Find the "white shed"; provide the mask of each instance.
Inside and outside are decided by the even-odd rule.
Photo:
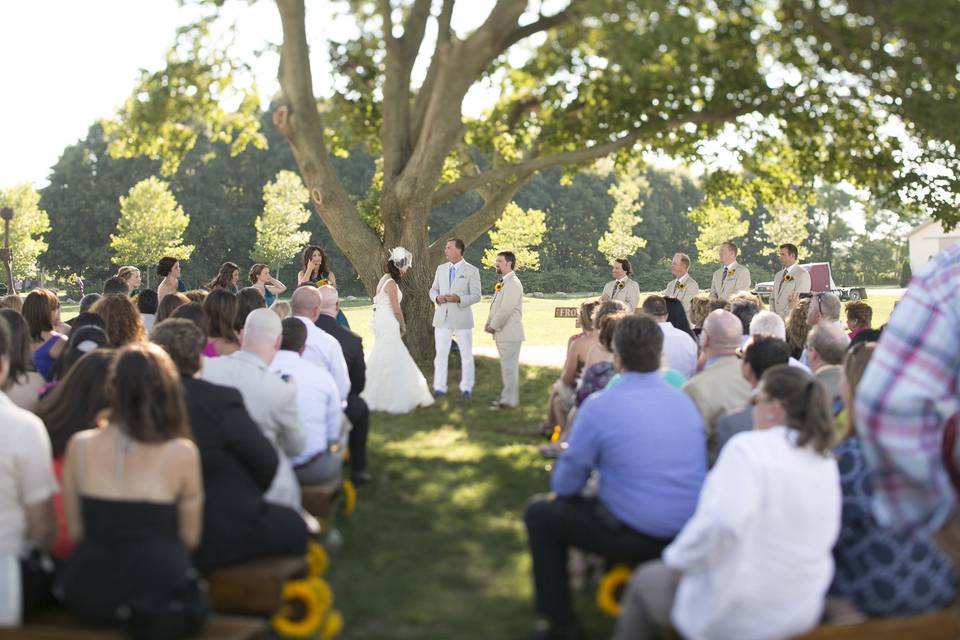
[[[960,227],[956,228],[950,232],[945,232],[939,221],[928,219],[909,232],[908,237],[910,266],[913,273],[915,273],[926,264],[935,255],[956,242],[960,241]]]

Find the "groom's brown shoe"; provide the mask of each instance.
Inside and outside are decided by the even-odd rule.
[[[510,405],[497,401],[492,401],[490,405],[489,404],[489,409],[493,411],[502,410],[506,410],[514,408]]]

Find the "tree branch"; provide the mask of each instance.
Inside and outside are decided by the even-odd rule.
[[[423,83],[418,91],[413,110],[411,126],[411,139],[415,140],[419,138],[428,104],[433,93],[439,71],[449,50],[453,36],[451,28],[452,15],[456,0],[444,0],[438,19],[438,33],[433,55]]]
[[[608,155],[622,148],[630,146],[636,142],[642,133],[642,129],[636,129],[615,140],[571,151],[566,151],[544,156],[534,157],[520,162],[503,165],[479,174],[466,176],[454,182],[440,187],[434,194],[431,202],[434,207],[485,185],[553,167],[585,163]],[[705,112],[693,113],[663,122],[661,128],[668,129],[690,123],[704,124],[727,121],[757,109],[753,105],[720,112]]]
[[[574,7],[576,0],[573,0],[566,8],[557,13],[550,16],[542,16],[535,22],[522,26],[518,26],[505,40],[503,46],[504,51],[513,45],[522,40],[541,31],[545,31],[570,21],[575,16]]]

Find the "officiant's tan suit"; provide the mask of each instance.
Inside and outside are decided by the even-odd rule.
[[[515,272],[511,271],[503,276],[500,290],[494,292],[488,319],[486,325],[492,332],[500,357],[503,387],[499,404],[515,408],[519,403],[519,357],[522,342],[525,338],[522,320],[523,287]]]
[[[788,268],[783,269],[776,274],[770,298],[770,310],[786,319],[790,310],[790,299],[793,294],[807,293],[811,292],[811,277],[805,268],[796,263]]]

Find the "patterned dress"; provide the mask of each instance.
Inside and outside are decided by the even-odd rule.
[[[863,456],[859,439],[853,435],[834,449],[840,471],[843,496],[842,529],[833,553],[836,565],[835,576],[829,594],[849,599],[863,612],[871,616],[914,615],[946,607],[955,598],[956,582],[949,559],[939,551],[930,538],[918,531],[902,533],[880,527],[872,512],[873,483]]]

